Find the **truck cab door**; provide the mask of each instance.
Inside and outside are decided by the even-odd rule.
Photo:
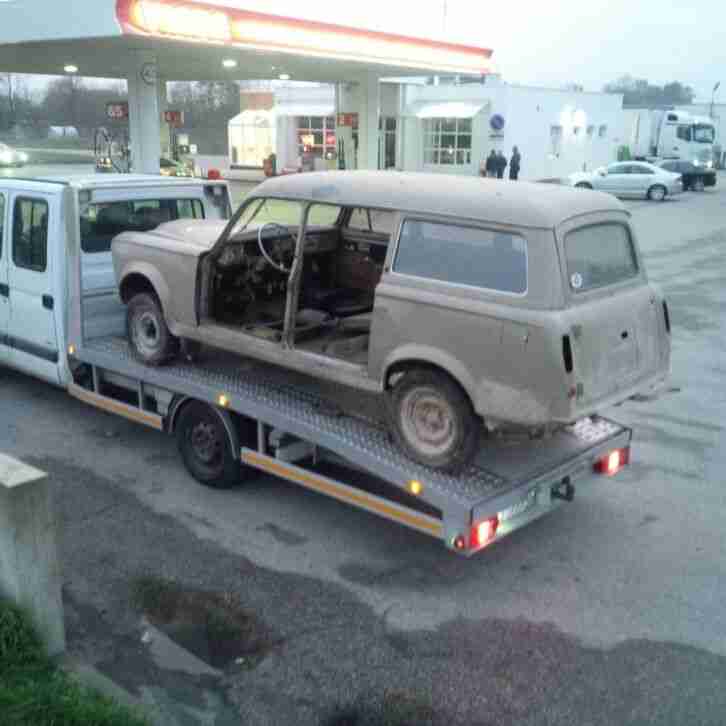
[[[8,329],[8,338],[11,350],[10,363],[17,368],[55,384],[60,382],[58,366],[59,356],[55,317],[56,295],[53,272],[56,261],[52,253],[53,245],[49,243],[62,233],[60,222],[60,198],[49,194],[20,192],[12,195],[8,242],[7,268],[10,300],[10,315]]]
[[[8,279],[8,265],[9,249],[6,220],[8,212],[7,206],[7,195],[4,191],[0,191],[0,365],[7,365],[10,361],[10,350],[7,339],[10,316],[10,303]]]

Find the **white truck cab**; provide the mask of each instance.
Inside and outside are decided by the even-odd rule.
[[[124,230],[151,230],[163,222],[183,218],[227,219],[232,211],[226,182],[191,179],[177,179],[143,175],[90,175],[30,179],[0,178],[0,365],[12,367],[63,387],[70,381],[66,354],[70,287],[66,263],[69,251],[81,249],[82,291],[100,296],[114,295],[116,289],[110,250],[111,239]]]

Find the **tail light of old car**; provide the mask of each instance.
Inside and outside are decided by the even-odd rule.
[[[630,447],[624,447],[626,448],[616,449],[610,452],[605,456],[595,462],[594,468],[597,473],[604,474],[608,476],[613,476],[619,472],[623,467],[629,464],[630,460]]]

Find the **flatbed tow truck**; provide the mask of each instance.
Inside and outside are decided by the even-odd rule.
[[[220,352],[206,350],[199,360],[182,360],[156,369],[138,362],[132,354],[124,330],[125,311],[115,290],[85,294],[80,287],[79,259],[70,260],[77,273],[71,276],[77,288],[70,320],[68,353],[77,371],[86,371],[81,381],[70,383],[69,392],[82,401],[161,431],[176,434],[184,411],[192,414],[186,425],[200,433],[188,447],[180,443],[182,456],[191,474],[197,476],[196,458],[203,462],[215,445],[222,445],[240,468],[240,479],[256,469],[357,507],[436,538],[458,554],[470,555],[575,498],[575,485],[599,475],[613,475],[629,462],[632,430],[605,418],[587,418],[542,439],[510,435],[485,437],[473,464],[456,476],[429,469],[410,460],[390,441],[383,423],[346,412],[321,394],[315,381],[306,382],[286,372],[273,376],[269,367]],[[216,430],[226,441],[216,441],[208,422],[217,420]]]
[[[186,468],[202,483],[215,486],[250,477],[257,469],[439,539],[454,552],[469,556],[573,499],[576,487],[599,475],[613,475],[629,462],[632,430],[603,417],[587,418],[543,438],[505,435],[484,437],[474,462],[456,477],[411,462],[389,439],[384,426],[375,418],[347,412],[321,391],[317,381],[208,349],[196,360],[188,356],[164,367],[147,367],[133,357],[126,338],[124,307],[115,286],[99,286],[99,259],[83,253],[78,222],[80,202],[125,194],[143,198],[199,195],[211,213],[210,199],[219,198],[219,191],[200,181],[174,181],[128,176],[118,183],[104,175],[103,181],[66,182],[55,180],[14,182],[4,191],[13,209],[37,198],[59,219],[50,228],[49,260],[46,284],[57,296],[42,294],[43,306],[58,334],[57,353],[47,353],[8,334],[4,340],[24,357],[37,350],[38,371],[26,366],[28,371],[65,387],[72,396],[100,409],[176,436]],[[9,260],[9,284],[3,282],[0,259],[0,282],[12,303],[14,262]],[[208,475],[210,460],[222,455],[224,476]]]

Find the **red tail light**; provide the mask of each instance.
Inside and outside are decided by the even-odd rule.
[[[629,464],[630,456],[630,449],[628,448],[618,449],[612,451],[604,457],[595,463],[595,470],[596,472],[610,476],[617,474],[623,467]]]
[[[495,516],[472,525],[470,533],[470,541],[469,545],[471,549],[477,549],[483,547],[493,540],[495,536],[499,522],[498,517]]]

